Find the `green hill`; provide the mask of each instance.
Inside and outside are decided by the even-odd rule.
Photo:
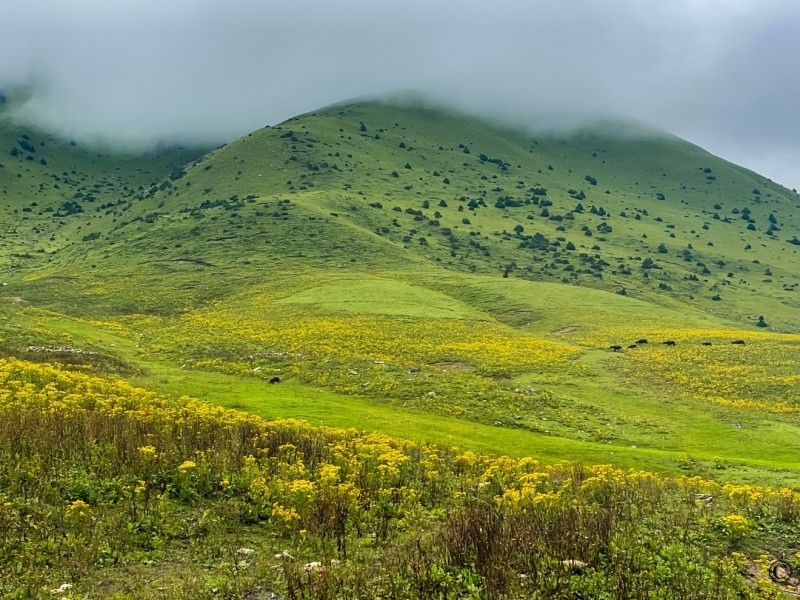
[[[797,358],[799,318],[795,303],[797,194],[675,137],[625,123],[603,123],[567,134],[530,133],[439,109],[361,102],[325,108],[252,133],[207,153],[179,149],[139,157],[86,149],[4,121],[2,137],[10,148],[2,181],[10,207],[1,270],[5,285],[0,332],[7,355],[97,364],[170,394],[190,393],[267,416],[302,416],[318,423],[372,428],[425,441],[440,439],[494,452],[533,453],[546,458],[648,465],[655,470],[703,472],[723,464],[726,478],[795,482],[800,458],[785,449],[797,433],[800,402],[791,364]],[[273,376],[283,380],[278,388],[263,385]]]
[[[207,149],[164,148],[143,154],[116,151],[108,148],[91,148],[60,138],[33,126],[17,124],[12,117],[13,98],[0,105],[0,201],[4,209],[0,212],[0,263],[2,270],[11,273],[24,271],[64,245],[67,229],[72,222],[88,220],[110,207],[125,208],[128,198],[160,182],[174,170],[203,155]]]
[[[797,194],[671,135],[626,123],[602,123],[567,133],[515,129],[441,109],[384,102],[358,102],[325,108],[258,131],[213,150],[166,148],[142,155],[80,145],[15,122],[8,104],[0,108],[0,415],[0,597],[165,597],[324,598],[373,593],[394,597],[651,597],[780,597],[781,588],[767,579],[771,557],[790,557],[800,549],[793,535],[800,523],[800,420],[800,317],[796,299],[800,221]]]
[[[87,172],[61,196],[43,182],[55,174],[34,172],[37,163],[18,156],[11,169],[28,172],[28,191],[44,186],[35,214],[57,232],[42,249],[50,253],[29,265],[38,272],[89,262],[104,270],[159,273],[166,266],[201,264],[219,279],[259,276],[289,268],[436,271],[442,269],[540,281],[554,281],[618,292],[666,306],[689,305],[736,322],[753,325],[762,312],[773,327],[794,332],[800,324],[795,313],[796,238],[799,195],[667,134],[608,124],[558,137],[507,130],[475,119],[431,109],[398,107],[377,102],[330,107],[256,132],[224,146],[181,169],[168,160],[147,170],[134,160],[119,167],[119,157],[108,156],[92,161],[83,151],[57,148]],[[111,164],[128,179],[102,179],[100,173],[114,173]],[[73,202],[82,213],[65,215],[64,202]],[[18,201],[23,195],[19,187],[8,190]],[[64,171],[63,158],[53,170]]]

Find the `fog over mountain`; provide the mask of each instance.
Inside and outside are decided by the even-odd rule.
[[[16,115],[81,139],[113,140],[140,146],[166,141],[220,142],[315,108],[354,97],[415,89],[462,109],[531,126],[573,126],[598,117],[619,116],[641,120],[670,131],[792,187],[800,187],[800,122],[798,118],[800,37],[800,5],[792,0],[676,0],[666,3],[635,0],[537,0],[376,2],[365,0],[295,0],[280,2],[257,0],[118,0],[33,0],[6,5],[0,27],[0,89],[26,86],[31,94]]]

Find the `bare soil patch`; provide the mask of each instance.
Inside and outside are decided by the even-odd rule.
[[[431,367],[453,372],[473,372],[477,369],[475,366],[467,363],[454,361],[452,362],[446,362],[430,363],[429,366]]]
[[[569,333],[575,331],[577,328],[577,326],[567,326],[552,332],[555,334],[560,334]]]
[[[491,374],[493,375],[489,375],[489,378],[496,382],[499,382],[508,381],[512,379],[510,375],[504,374]]]

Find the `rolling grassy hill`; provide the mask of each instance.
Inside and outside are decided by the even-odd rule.
[[[58,220],[54,239],[36,249],[51,253],[31,262],[29,272],[63,271],[66,264],[94,263],[100,271],[159,272],[199,264],[217,279],[257,276],[287,269],[399,270],[417,273],[442,269],[540,281],[555,281],[625,293],[664,306],[689,306],[751,326],[763,312],[774,329],[796,331],[797,223],[798,195],[751,172],[721,160],[677,138],[629,126],[604,125],[558,137],[507,130],[470,118],[422,108],[402,108],[376,102],[331,107],[251,134],[178,169],[169,161],[147,171],[134,161],[123,169],[130,181],[100,181],[98,172],[114,171],[75,149],[73,161],[85,165],[84,183],[94,176],[93,188],[77,186],[70,200],[85,211]],[[12,167],[17,171],[34,168],[21,151]],[[114,190],[106,203],[93,197],[104,184]],[[41,183],[43,173],[30,173],[28,191]],[[47,203],[28,213],[45,218]],[[22,189],[8,190],[19,201]]]
[[[797,299],[799,195],[673,136],[628,123],[607,123],[559,134],[514,129],[438,108],[374,101],[335,105],[250,134],[213,150],[172,148],[141,155],[81,146],[15,122],[8,106],[0,105],[0,413],[0,594],[42,598],[66,580],[91,597],[269,597],[274,589],[290,597],[339,597],[347,590],[375,590],[392,597],[520,597],[548,589],[554,597],[643,597],[657,587],[668,597],[779,597],[765,572],[770,558],[800,551],[793,536],[800,521],[800,420],[800,316]],[[262,419],[300,418],[335,430]],[[219,410],[190,398],[246,413]]]
[[[124,207],[126,199],[160,181],[175,169],[204,154],[206,149],[165,148],[140,154],[103,148],[87,148],[71,140],[64,140],[34,126],[18,124],[12,117],[14,105],[21,100],[12,95],[0,105],[0,198],[3,209],[0,213],[0,226],[2,233],[2,250],[0,256],[4,272],[26,271],[29,264],[61,247],[65,242],[64,229],[70,221],[89,217],[110,207]]]
[[[384,431],[426,440],[431,434],[430,415],[453,424],[455,438],[495,452],[539,452],[557,458],[625,463],[644,460],[658,470],[715,470],[724,462],[725,477],[795,482],[800,457],[786,450],[797,433],[798,397],[791,367],[798,350],[796,299],[798,194],[672,136],[630,124],[606,123],[567,134],[527,133],[439,109],[379,102],[361,102],[326,108],[250,134],[206,154],[184,149],[138,157],[92,151],[4,122],[2,136],[11,149],[3,165],[10,235],[4,255],[5,324],[1,330],[7,353],[30,358],[27,346],[68,346],[96,352],[129,373],[143,372],[143,384],[168,391],[187,391],[269,416],[298,416],[345,427],[375,423]],[[290,385],[304,401],[282,403]],[[227,394],[204,381],[226,377]],[[348,397],[357,411],[330,410]],[[271,376],[284,379],[278,389],[262,386]],[[657,343],[677,339],[674,349]]]

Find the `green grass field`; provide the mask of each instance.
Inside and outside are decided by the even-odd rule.
[[[561,284],[512,282],[513,304],[488,282],[480,288],[483,295],[495,294],[492,313],[469,306],[469,299],[479,305],[487,299],[461,286],[462,300],[447,301],[443,292],[384,278],[353,280],[347,277],[330,280],[308,278],[306,290],[245,293],[232,308],[226,305],[215,331],[204,313],[198,330],[187,312],[176,326],[170,317],[147,316],[88,322],[21,306],[6,306],[6,329],[38,330],[42,344],[63,344],[121,358],[141,371],[133,382],[172,395],[189,395],[270,418],[294,416],[318,424],[378,431],[419,441],[431,441],[493,453],[532,455],[549,462],[567,460],[594,464],[607,462],[673,473],[698,473],[716,478],[779,485],[797,485],[800,463],[792,450],[798,427],[796,415],[713,404],[663,380],[651,381],[643,370],[662,366],[640,361],[633,351],[609,352],[607,334],[594,324],[603,322],[608,332],[628,331],[628,343],[637,335],[681,335],[674,323],[732,339],[748,333],[697,318],[683,318],[664,309],[651,310],[641,301],[591,289],[570,311],[555,311],[574,290]],[[520,334],[575,351],[559,366],[543,362],[533,370],[523,365],[495,381],[493,359],[467,349],[462,355],[434,354],[423,358],[398,354],[377,365],[361,354],[362,333],[348,328],[403,326],[409,319],[419,322],[435,321],[436,329],[416,329],[431,335],[450,323],[474,323],[477,332],[491,324],[512,342]],[[292,342],[291,352],[320,352],[313,340],[333,346],[329,354],[308,358],[277,357],[246,359],[251,352],[269,349],[277,337],[260,338],[280,319],[304,319],[311,313],[337,318],[346,327],[331,338],[325,322],[308,321],[309,335]],[[791,360],[796,347],[774,333],[756,344],[772,344]],[[255,328],[236,330],[230,315],[242,315]],[[394,385],[375,391],[360,386],[377,378]],[[436,390],[452,399],[436,403],[426,395]],[[518,400],[520,388],[534,391],[533,399]],[[680,350],[656,347],[657,339],[652,340],[656,355]],[[276,374],[284,379],[279,385],[269,385],[265,380]],[[769,374],[776,363],[753,365]],[[439,280],[439,289],[454,287],[454,281]],[[463,413],[453,413],[451,404],[463,406]],[[631,318],[640,324],[638,330],[626,324]],[[408,376],[408,370],[418,368],[421,375]],[[425,347],[415,346],[414,352],[429,352]],[[290,333],[279,328],[277,339]],[[525,295],[526,286],[539,293]],[[362,305],[375,297],[367,311]],[[505,323],[519,323],[519,330]]]

